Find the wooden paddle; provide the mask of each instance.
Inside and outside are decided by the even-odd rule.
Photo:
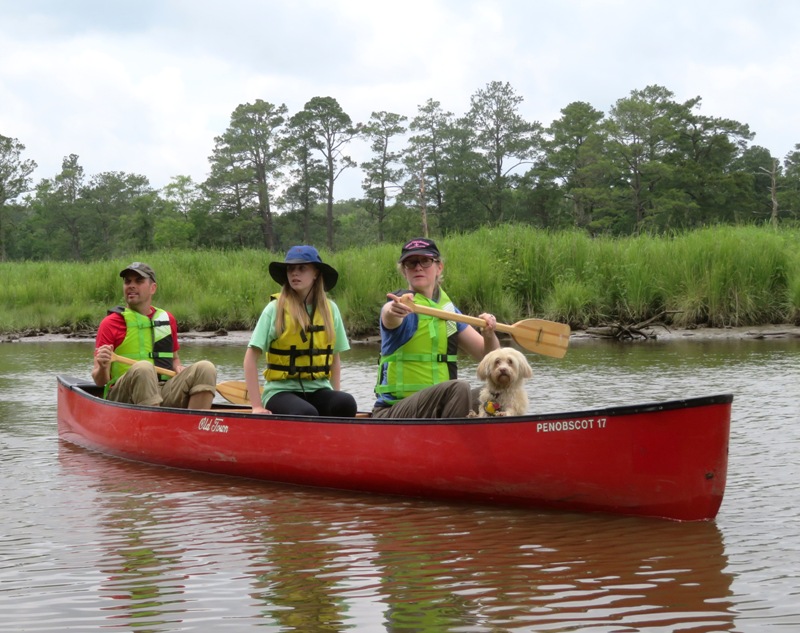
[[[217,390],[225,399],[234,404],[245,405],[250,406],[247,384],[243,381],[228,381],[217,384]]]
[[[224,398],[234,404],[250,406],[249,400],[247,397],[247,388],[245,382],[230,381],[216,384],[216,391]],[[136,361],[127,357],[124,357],[112,352],[112,361],[119,362],[124,364],[133,365]],[[155,368],[158,373],[167,376],[175,376],[177,372],[156,366]]]
[[[570,336],[570,329],[569,325],[541,319],[526,319],[511,325],[497,323],[496,330],[510,334],[516,343],[527,350],[540,354],[557,358],[562,358],[566,353]],[[414,304],[411,294],[406,294],[401,297],[401,301],[407,305],[416,313],[436,317],[442,319],[462,322],[477,327],[483,327],[487,324],[484,319]]]

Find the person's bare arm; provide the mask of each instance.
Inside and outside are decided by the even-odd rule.
[[[332,364],[331,369],[331,383],[334,390],[341,390],[341,363],[340,356],[338,353],[334,355]]]
[[[500,347],[500,342],[496,335],[496,318],[490,314],[484,313],[478,316],[488,324],[479,331],[471,326],[468,326],[458,334],[458,341],[459,347],[469,354],[474,360],[479,361],[489,352]]]
[[[106,385],[111,380],[110,367],[113,350],[113,346],[109,344],[103,345],[95,349],[93,367],[91,375],[95,385],[100,386]]]
[[[262,350],[252,346],[248,346],[246,350],[243,365],[248,394],[253,413],[272,413],[264,407],[261,398],[258,368],[258,360],[263,354]]]
[[[391,300],[385,304],[381,311],[381,320],[385,328],[391,330],[396,329],[409,314],[413,312],[413,309],[401,301],[400,297],[389,292],[386,297]]]

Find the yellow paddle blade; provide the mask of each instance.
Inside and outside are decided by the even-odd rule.
[[[510,326],[498,323],[497,330],[509,333],[520,346],[532,352],[557,358],[561,358],[566,354],[571,332],[569,325],[541,319],[527,319]]]
[[[226,381],[217,384],[216,387],[218,393],[228,401],[234,404],[245,405],[250,405],[247,386],[244,381]]]

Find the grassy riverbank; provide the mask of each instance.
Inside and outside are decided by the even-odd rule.
[[[508,226],[436,240],[445,258],[445,287],[465,314],[489,311],[508,324],[530,316],[570,323],[576,329],[611,322],[633,324],[655,317],[674,327],[705,325],[713,327],[800,323],[800,231],[752,227],[716,227],[670,237],[591,238],[580,232],[549,233],[519,226]],[[0,263],[0,332],[95,328],[109,306],[121,304],[121,282],[117,273],[132,260],[142,260],[152,264],[160,280],[156,303],[172,311],[185,329],[251,329],[272,292],[279,290],[266,271],[270,260],[283,260],[283,253],[249,250],[245,251],[173,251],[136,254],[128,258],[84,264],[57,262]],[[340,270],[339,283],[330,296],[339,304],[350,334],[373,333],[386,292],[403,287],[395,265],[399,244],[329,253],[321,250],[323,260]]]

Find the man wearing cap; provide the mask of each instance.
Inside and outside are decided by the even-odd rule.
[[[398,263],[399,270],[408,283],[408,288],[387,294],[389,301],[383,306],[380,316],[381,348],[379,377],[375,390],[377,397],[372,413],[375,418],[466,418],[474,407],[471,384],[457,379],[457,353],[460,348],[476,360],[482,359],[485,354],[501,346],[495,332],[496,318],[490,314],[479,315],[487,324],[480,333],[470,325],[418,314],[401,300],[401,295],[411,295],[415,304],[460,313],[440,285],[444,266],[439,250],[433,240],[426,238],[414,238],[403,245]]]
[[[134,262],[120,272],[126,305],[111,309],[98,328],[92,377],[96,385],[105,387],[104,396],[112,401],[145,405],[200,409],[210,408],[215,394],[216,369],[211,362],[203,360],[186,367],[181,364],[178,353],[177,322],[172,314],[151,304],[157,288],[155,271],[143,262]],[[135,360],[133,365],[112,361],[112,353]],[[177,375],[169,379],[157,373],[156,367],[174,371]]]

